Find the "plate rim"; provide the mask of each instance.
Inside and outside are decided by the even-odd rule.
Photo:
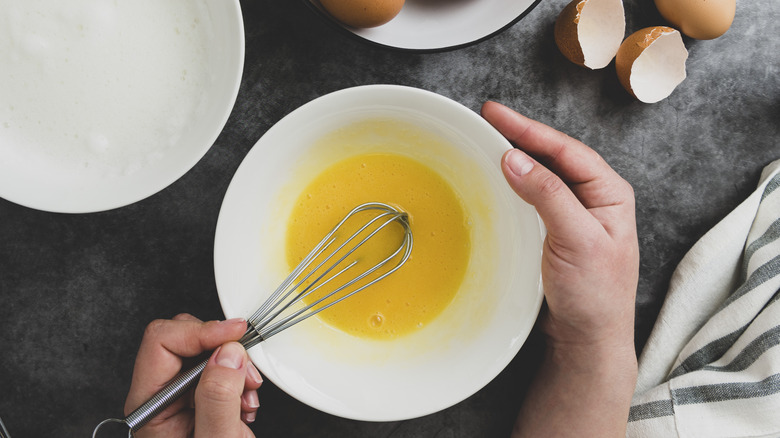
[[[337,21],[316,5],[310,0],[302,0],[314,14],[318,16],[326,22],[331,28],[335,28],[340,33],[356,41],[359,41],[369,45],[403,53],[415,53],[419,54],[438,53],[443,53],[457,50],[473,46],[490,39],[505,31],[517,23],[538,6],[544,0],[535,0],[520,14],[508,23],[496,30],[479,38],[464,43],[447,46],[426,48],[411,48],[395,46],[374,41],[357,34],[353,32],[348,28]]]

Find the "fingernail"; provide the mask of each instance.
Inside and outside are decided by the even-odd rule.
[[[505,158],[506,163],[512,173],[518,176],[522,176],[525,175],[531,171],[534,165],[533,161],[522,152],[516,149],[513,149],[506,153]]]
[[[247,366],[249,376],[255,383],[260,384],[264,381],[263,380],[261,376],[257,370],[254,365],[251,364]]]
[[[240,369],[243,364],[244,358],[246,354],[244,349],[239,343],[227,343],[220,347],[216,354],[215,361],[217,365],[228,368],[235,369]]]
[[[244,419],[246,423],[253,423],[256,419],[256,413],[254,412],[250,412],[248,413],[244,413]]]
[[[248,391],[246,394],[246,400],[247,406],[253,409],[257,409],[259,406],[259,399],[256,391]]]

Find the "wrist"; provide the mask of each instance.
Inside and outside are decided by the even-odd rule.
[[[626,374],[636,374],[637,364],[636,352],[633,342],[627,343],[619,343],[612,341],[600,344],[576,344],[552,342],[547,342],[545,361],[565,369],[576,370],[583,372],[611,371],[616,369],[631,372]]]
[[[578,345],[554,343],[547,345],[543,367],[547,368],[549,378],[557,381],[573,393],[578,393],[584,401],[594,396],[602,403],[612,404],[613,409],[627,409],[635,389],[638,371],[637,359],[633,342],[621,344],[613,343]]]
[[[624,437],[630,404],[636,383],[637,361],[633,343],[604,342],[583,344],[552,341],[548,339],[544,360],[524,402],[512,436],[516,438],[551,436],[587,438]]]
[[[633,306],[630,313],[626,311],[618,313],[612,312],[608,315],[603,315],[598,318],[583,318],[577,319],[567,315],[561,317],[550,309],[542,316],[541,327],[544,333],[547,347],[563,353],[574,355],[611,355],[615,354],[635,356]]]

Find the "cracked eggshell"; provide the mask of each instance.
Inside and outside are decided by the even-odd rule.
[[[714,39],[724,34],[732,24],[736,10],[736,0],[655,0],[655,4],[660,13],[673,26],[689,37],[702,40]]]
[[[624,88],[639,100],[646,103],[655,103],[669,96],[673,91],[686,77],[685,66],[688,54],[679,31],[669,27],[661,26],[643,28],[629,36],[622,44],[616,55],[616,68],[619,79]]]
[[[615,56],[625,34],[625,15],[622,0],[574,0],[561,11],[556,21],[554,29],[555,41],[563,55],[568,59],[576,64],[592,69],[599,69],[607,66]]]

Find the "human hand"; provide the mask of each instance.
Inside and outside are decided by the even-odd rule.
[[[526,201],[535,206],[548,231],[544,244],[542,264],[543,284],[548,307],[543,326],[550,342],[571,346],[633,344],[634,310],[639,258],[632,188],[594,151],[575,139],[538,122],[529,119],[497,103],[487,102],[482,109],[483,116],[518,148],[508,151],[502,158],[502,171],[513,190]]]
[[[580,142],[543,124],[529,119],[497,103],[489,102],[482,107],[482,116],[518,148],[504,154],[501,165],[506,179],[516,193],[536,208],[548,231],[543,248],[542,275],[547,311],[541,317],[541,326],[547,337],[546,355],[539,372],[527,394],[513,432],[513,437],[624,437],[630,402],[636,380],[636,357],[634,347],[634,311],[639,259],[635,220],[633,189],[597,153]]]
[[[136,360],[131,386],[125,404],[125,415],[129,414],[166,385],[182,371],[183,358],[194,357],[206,351],[217,349],[212,353],[194,392],[176,401],[137,432],[135,437],[255,437],[247,425],[254,421],[258,403],[257,390],[263,381],[241,345],[236,342],[245,332],[247,325],[246,321],[241,319],[203,322],[189,314],[181,314],[170,320],[155,320],[147,326]]]

